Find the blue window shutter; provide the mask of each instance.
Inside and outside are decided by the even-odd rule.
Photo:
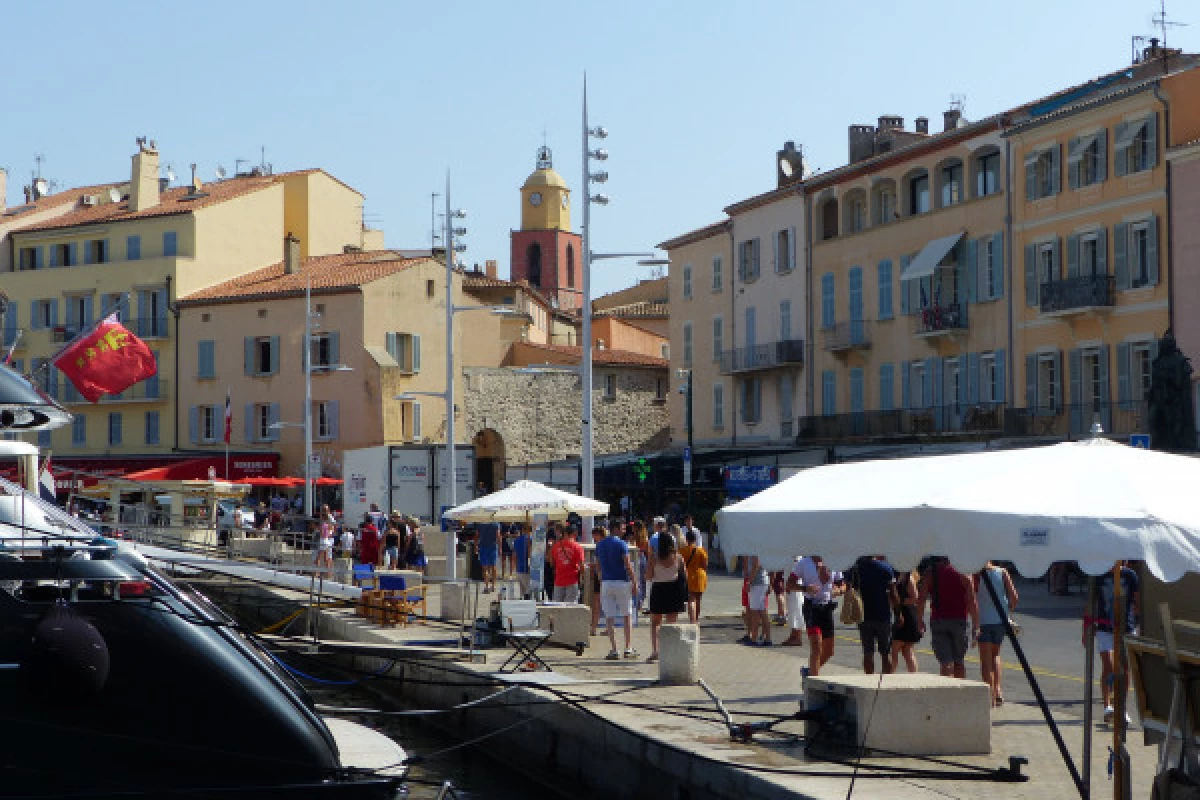
[[[1107,246],[1108,232],[1106,228],[1102,228],[1097,232],[1096,247],[1096,254],[1097,274],[1104,275],[1108,274],[1107,257]]]
[[[339,439],[340,435],[339,401],[333,400],[326,403],[327,415],[330,439],[335,440]]]
[[[910,262],[910,256],[905,255],[900,258],[900,281],[899,281],[901,300],[901,311],[902,315],[907,315],[911,313],[910,303],[911,297],[909,290],[910,281],[906,281],[903,276]]]
[[[256,374],[255,366],[254,339],[251,337],[244,337],[244,373],[248,376],[252,376]]]
[[[278,423],[280,419],[280,408],[279,403],[273,403],[269,405],[268,416],[268,424],[272,426]],[[269,441],[278,441],[280,438],[280,429],[275,427],[269,428],[270,433],[268,437]]]
[[[49,301],[50,305],[50,321],[52,326],[57,326],[59,318],[58,313],[58,299],[52,299]]]
[[[1062,414],[1064,401],[1063,380],[1063,354],[1062,349],[1054,352],[1054,373],[1056,382],[1055,391],[1055,397],[1056,403],[1055,412]]]
[[[385,335],[385,348],[390,356],[399,363],[400,363],[397,344],[398,340],[397,334],[394,332],[387,332]]]
[[[1128,151],[1128,146],[1120,146],[1126,129],[1129,123],[1122,122],[1117,124],[1114,128],[1114,141],[1118,144],[1114,152],[1114,170],[1115,176],[1120,177],[1126,175],[1128,171],[1128,163],[1127,159]]]
[[[1082,349],[1073,347],[1068,353],[1070,393],[1070,424],[1072,433],[1083,433],[1085,421],[1085,406],[1082,394],[1083,377],[1082,372]],[[1091,409],[1087,408],[1087,418],[1090,422]]]
[[[1078,276],[1079,272],[1078,256],[1079,242],[1079,235],[1069,235],[1067,238],[1067,278],[1073,278]]]
[[[966,271],[966,300],[968,303],[977,302],[979,298],[977,292],[979,251],[978,242],[973,239],[967,240]]]
[[[794,270],[797,265],[796,255],[797,249],[797,228],[793,226],[788,229],[788,243],[789,253],[788,251],[789,267]]]
[[[901,395],[901,404],[903,409],[907,410],[912,407],[911,396],[911,362],[906,360],[902,362],[901,367],[902,386]]]
[[[980,357],[978,353],[968,353],[967,358],[967,394],[966,403],[972,405],[980,402],[980,380],[979,371]]]
[[[1107,176],[1107,129],[1102,129],[1096,136],[1096,150],[1095,175],[1097,183],[1105,181]]]
[[[155,445],[160,444],[160,415],[158,411],[148,411],[145,416],[145,421],[146,429],[145,434],[146,444]]]
[[[39,300],[31,300],[30,309],[30,330],[37,330],[41,328],[41,320],[38,313]]]
[[[329,347],[330,361],[332,365],[341,365],[340,354],[340,333],[335,331],[329,334]]]
[[[279,372],[281,356],[280,345],[280,339],[277,335],[270,337],[270,351],[271,363],[265,373],[273,375]]]
[[[1128,410],[1133,408],[1130,377],[1131,345],[1127,342],[1117,343],[1116,353],[1117,357],[1118,391],[1118,402],[1121,409]]]
[[[993,235],[993,284],[990,295],[993,299],[1002,298],[1004,294],[1004,274],[1005,270],[1004,249],[1004,237],[1002,231]]]
[[[126,249],[126,259],[131,261],[140,259],[140,236],[134,235],[127,236]]]
[[[90,326],[94,321],[94,298],[91,294],[84,297],[83,310],[84,317],[80,324],[84,327]]]
[[[193,444],[197,444],[199,436],[199,407],[194,405],[189,407],[188,411],[189,437],[189,441]]]
[[[156,317],[155,322],[157,336],[167,336],[167,331],[168,297],[166,288],[155,290],[157,297]]]
[[[17,314],[18,306],[16,303],[10,303],[7,308],[4,317],[4,342],[6,346],[10,346],[15,339],[18,326]]]
[[[1107,416],[1107,412],[1111,403],[1110,377],[1110,347],[1107,345],[1102,345],[1098,350],[1099,368],[1100,398]],[[1111,429],[1111,421],[1105,427],[1106,432]]]
[[[1119,223],[1113,227],[1114,261],[1115,284],[1117,289],[1130,289],[1130,274],[1127,257],[1128,245],[1128,234],[1129,226],[1125,223]]]
[[[54,268],[60,266],[58,259],[58,253],[59,251],[57,246],[51,246],[49,249],[49,255],[48,257],[49,267]]]
[[[159,394],[159,375],[157,373],[145,379],[144,384],[145,398],[157,398]],[[151,351],[157,365],[159,361],[159,355],[158,351]]]
[[[1026,157],[1024,161],[1025,173],[1025,200],[1032,201],[1038,198],[1036,167],[1036,153]]]
[[[855,266],[848,273],[848,318],[852,321],[859,321],[863,320],[862,267]]]
[[[1157,163],[1157,112],[1151,114],[1145,123],[1145,134],[1147,139],[1148,161],[1147,166],[1152,169]]]
[[[1026,356],[1025,370],[1026,384],[1026,407],[1029,409],[1037,409],[1037,355],[1030,354]]]
[[[415,334],[411,336],[411,345],[412,349],[411,360],[411,368],[413,373],[419,373],[421,370],[421,336]]]
[[[992,397],[995,402],[1007,402],[1006,374],[1006,354],[1004,349],[997,349],[995,352],[995,382],[992,388]]]
[[[860,413],[864,411],[865,404],[864,391],[864,378],[862,368],[855,367],[851,369],[850,378],[850,410],[856,413]]]
[[[244,442],[251,443],[257,441],[257,437],[255,407],[251,402],[244,404]]]
[[[1037,250],[1036,245],[1028,244],[1025,247],[1024,271],[1025,279],[1025,298],[1027,306],[1033,307],[1038,305],[1038,296],[1039,292],[1037,266]]]
[[[177,233],[173,231],[168,231],[163,233],[163,256],[168,257],[177,255]]]
[[[47,393],[52,397],[58,397],[58,370],[51,365],[46,367],[47,381]]]
[[[1051,149],[1051,181],[1050,190],[1052,195],[1057,195],[1061,190],[1061,144],[1055,144]]]
[[[1150,218],[1147,229],[1147,239],[1148,285],[1153,286],[1157,285],[1159,281],[1158,240],[1158,230],[1157,217],[1155,216]]]

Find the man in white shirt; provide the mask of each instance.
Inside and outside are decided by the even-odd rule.
[[[831,572],[819,556],[808,556],[797,561],[789,578],[789,588],[795,586],[806,598],[803,608],[803,617],[810,645],[809,664],[809,676],[817,676],[821,667],[833,656],[835,642],[833,614],[836,608],[835,597],[844,592],[844,581],[841,572]]]

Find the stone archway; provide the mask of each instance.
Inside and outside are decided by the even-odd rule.
[[[477,481],[482,495],[502,488],[505,476],[505,445],[502,437],[494,428],[484,428],[473,437],[472,443],[475,449],[475,464]]]

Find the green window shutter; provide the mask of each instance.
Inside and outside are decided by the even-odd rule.
[[[1132,409],[1132,397],[1130,379],[1130,365],[1131,345],[1127,342],[1117,343],[1116,351],[1118,380],[1118,402],[1121,409],[1128,410]]]
[[[189,435],[189,442],[193,444],[198,444],[199,424],[199,407],[194,405],[189,407],[188,413]]]
[[[1079,244],[1079,235],[1069,235],[1067,238],[1067,278],[1073,278],[1078,276],[1079,272],[1078,256]]]
[[[1026,407],[1029,409],[1037,409],[1037,356],[1031,354],[1026,356],[1025,364],[1026,392]]]
[[[1103,275],[1107,275],[1107,239],[1108,233],[1106,228],[1102,228],[1097,232],[1096,247],[1096,258],[1097,274]]]
[[[248,376],[252,376],[256,374],[254,359],[254,339],[251,337],[244,337],[244,373]]]
[[[1082,433],[1084,421],[1084,404],[1082,394],[1082,349],[1074,348],[1069,351],[1070,416],[1070,424],[1072,433]]]
[[[1145,122],[1145,133],[1147,141],[1148,159],[1147,167],[1152,169],[1157,163],[1157,113],[1153,113]]]
[[[1147,246],[1148,276],[1149,280],[1148,285],[1153,286],[1158,284],[1160,271],[1159,267],[1158,252],[1158,231],[1157,216],[1149,218],[1147,230]]]
[[[1125,132],[1129,123],[1118,123],[1114,128],[1114,138],[1115,142],[1114,157],[1114,174],[1118,177],[1125,176],[1128,171],[1128,165],[1127,161],[1128,153],[1128,148],[1127,143],[1123,144],[1125,141]]]
[[[421,336],[415,334],[411,336],[412,356],[412,373],[419,373],[421,370]]]
[[[1095,178],[1097,183],[1105,181],[1107,177],[1107,130],[1101,130],[1096,136]]]
[[[251,443],[257,441],[256,430],[255,407],[251,402],[244,405],[244,442]]]
[[[273,335],[270,339],[270,351],[271,362],[266,373],[273,375],[278,373],[280,368],[281,355],[280,344],[280,337]]]
[[[1024,161],[1025,173],[1025,197],[1026,201],[1032,201],[1038,198],[1036,167],[1036,153],[1026,157]]]
[[[1125,222],[1113,226],[1114,264],[1115,283],[1118,290],[1130,288],[1130,274],[1127,256],[1128,246],[1128,234],[1129,226]]]
[[[1025,295],[1026,305],[1030,307],[1037,306],[1038,302],[1038,294],[1037,255],[1036,246],[1028,243],[1025,247],[1024,269],[1025,281]]]
[[[978,242],[972,239],[967,241],[966,270],[966,299],[967,303],[976,302],[980,297],[977,285],[979,273],[978,269],[979,251]]]

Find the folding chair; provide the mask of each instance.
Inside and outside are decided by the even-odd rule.
[[[377,595],[378,611],[378,621],[384,626],[394,625],[398,623],[407,626],[410,615],[415,615],[420,608],[420,619],[422,623],[427,615],[426,604],[427,584],[408,588],[404,576],[379,575],[379,590],[371,594]]]
[[[498,671],[502,673],[513,672],[531,665],[533,669],[553,670],[536,654],[540,647],[546,643],[554,632],[540,628],[540,621],[535,600],[503,600],[501,604],[501,619],[506,622],[507,628],[499,633],[500,638],[508,642],[514,651]]]
[[[378,581],[372,564],[355,564],[352,570],[352,584],[363,589],[356,607],[355,615],[371,619],[373,607],[378,603],[378,599],[374,597],[378,588]]]

